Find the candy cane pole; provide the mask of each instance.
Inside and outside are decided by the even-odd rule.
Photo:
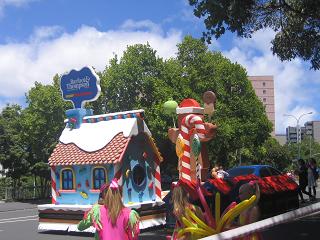
[[[52,204],[56,204],[56,195],[57,197],[56,190],[56,181],[55,166],[52,166],[51,169],[51,183],[52,187],[51,185],[52,199]]]
[[[115,165],[114,163],[114,178],[117,178],[118,180],[119,187],[120,186],[122,186],[122,168],[120,163],[116,163]]]
[[[183,178],[190,181],[191,179],[191,166],[190,153],[191,149],[190,144],[191,131],[194,127],[196,130],[196,132],[200,139],[205,137],[205,129],[203,121],[201,117],[197,115],[191,114],[189,114],[183,118],[181,123],[180,132],[184,141],[185,146],[183,155],[181,159],[181,178]]]
[[[156,198],[157,200],[161,200],[161,183],[160,166],[160,162],[158,158],[156,156],[155,161],[155,173],[154,171],[155,184]]]

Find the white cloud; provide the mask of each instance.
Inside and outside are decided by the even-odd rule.
[[[0,18],[3,14],[4,8],[7,6],[11,6],[20,7],[25,5],[31,2],[35,1],[37,0],[0,0]]]
[[[255,33],[251,39],[240,39],[238,38],[234,40],[234,47],[228,51],[224,51],[224,55],[232,60],[241,64],[247,69],[248,75],[273,75],[275,84],[275,101],[276,133],[284,133],[285,129],[288,125],[295,126],[297,121],[293,118],[282,116],[285,114],[292,114],[298,118],[301,114],[312,111],[314,114],[301,117],[300,124],[304,124],[305,121],[315,119],[318,115],[319,107],[316,102],[312,100],[313,95],[311,94],[314,89],[319,89],[320,85],[319,81],[320,73],[309,70],[307,64],[298,59],[293,60],[290,62],[281,62],[278,57],[273,55],[271,51],[271,41],[275,34],[272,30],[268,29],[266,30]]]
[[[149,20],[135,21],[131,19],[127,19],[121,26],[121,30],[122,29],[126,31],[149,31],[153,33],[162,34],[162,30],[160,26]]]
[[[52,79],[55,74],[61,74],[74,68],[80,68],[86,65],[93,66],[99,71],[104,70],[109,61],[116,53],[120,57],[127,46],[139,43],[145,44],[148,42],[160,57],[166,58],[173,57],[177,51],[176,44],[181,41],[181,33],[176,31],[171,31],[165,34],[160,34],[158,31],[154,32],[147,29],[143,31],[123,30],[102,32],[93,27],[83,26],[73,33],[62,32],[62,28],[55,26],[53,27],[43,27],[36,29],[27,42],[21,43],[9,43],[0,45],[0,102],[0,106],[5,104],[9,100],[23,96],[34,83],[36,81],[44,83],[51,83]],[[130,25],[135,26],[134,21]],[[146,22],[153,26],[151,22]],[[139,21],[137,25],[142,24]]]

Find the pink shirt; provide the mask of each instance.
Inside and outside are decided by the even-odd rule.
[[[111,220],[109,220],[108,215],[107,217],[108,212],[107,208],[105,206],[101,206],[100,209],[100,217],[102,225],[102,230],[98,232],[100,240],[128,240],[129,238],[127,233],[132,231],[128,231],[128,225],[130,213],[131,210],[128,208],[123,208],[117,219],[115,226],[112,226]]]

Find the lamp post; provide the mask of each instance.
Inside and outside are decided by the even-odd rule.
[[[299,122],[300,120],[303,116],[312,114],[314,112],[310,112],[302,114],[297,118],[296,116],[289,114],[284,114],[284,116],[292,117],[297,121],[296,128],[297,139],[298,149],[298,159],[300,159],[300,148],[299,139],[301,139],[301,133],[299,129]]]

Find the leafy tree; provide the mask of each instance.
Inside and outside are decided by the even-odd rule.
[[[299,149],[298,148],[300,144],[300,158],[304,159],[304,160],[308,161],[310,157],[310,151],[311,153],[311,157],[315,158],[318,163],[320,163],[320,144],[312,139],[311,138],[311,142],[309,137],[308,137],[304,139],[299,144],[293,143],[289,143],[285,145],[290,153],[290,156],[291,160],[299,158],[298,157],[298,153]]]
[[[300,56],[304,60],[310,60],[312,68],[316,70],[320,68],[320,1],[316,0],[249,0],[245,1],[241,0],[189,0],[189,4],[194,7],[194,13],[198,18],[203,17],[207,32],[203,32],[203,38],[210,42],[212,36],[218,38],[225,33],[226,30],[237,33],[238,36],[248,38],[255,32],[262,29],[269,28],[273,29],[277,33],[272,42],[272,50],[274,54],[278,55],[281,60],[290,60]]]
[[[227,166],[234,163],[230,160],[234,159],[235,152],[244,148],[251,152],[257,147],[262,145],[269,136],[272,129],[272,124],[267,118],[263,105],[256,95],[244,69],[238,64],[234,64],[217,52],[213,52],[208,50],[204,43],[189,36],[188,35],[178,47],[177,61],[181,66],[182,71],[179,81],[175,82],[174,90],[183,88],[182,92],[184,98],[191,97],[201,102],[201,98],[203,93],[208,90],[213,90],[217,96],[217,101],[216,112],[213,119],[218,126],[217,136],[210,144],[209,150],[211,159]]]
[[[28,144],[30,153],[29,158],[30,165],[32,172],[35,176],[35,182],[37,175],[40,179],[40,187],[42,188],[46,187],[50,179],[49,166],[44,167],[44,165],[39,163],[47,163],[48,159],[57,143],[60,135],[64,127],[64,113],[67,108],[71,108],[71,104],[63,101],[58,84],[58,76],[55,76],[53,85],[46,85],[36,82],[34,87],[31,88],[26,96],[28,105],[23,114],[23,125],[24,139]],[[37,181],[35,185],[38,185]]]
[[[7,171],[6,175],[12,178],[13,182],[13,187],[20,185],[20,180],[21,176],[27,172],[29,165],[27,160],[28,154],[27,149],[22,137],[22,123],[21,118],[22,110],[21,106],[14,104],[16,105],[8,105],[4,108],[0,114],[0,162]]]
[[[273,138],[269,138],[262,146],[263,150],[257,155],[260,156],[260,163],[265,164],[267,164],[273,166],[277,169],[281,171],[285,170],[287,168],[291,165],[291,161],[290,152],[286,146],[282,146]]]
[[[104,72],[102,78],[103,86],[107,86],[103,90],[106,97],[105,102],[106,100],[107,111],[112,112],[129,110],[143,108],[146,113],[146,121],[151,129],[156,139],[166,138],[166,121],[170,119],[162,114],[162,104],[166,101],[170,95],[169,92],[172,91],[164,82],[163,74],[164,64],[162,59],[156,56],[156,51],[151,48],[149,44],[144,45],[140,44],[135,44],[137,45],[129,46],[120,59],[116,56],[110,61],[110,65]]]

